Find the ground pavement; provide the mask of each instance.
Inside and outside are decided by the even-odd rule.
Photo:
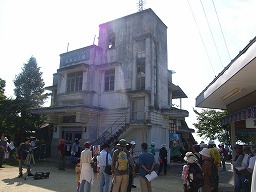
[[[25,180],[24,178],[18,178],[18,167],[5,165],[5,168],[0,168],[0,192],[26,192],[30,191],[37,192],[75,192],[76,188],[75,173],[73,168],[68,168],[64,171],[57,170],[57,164],[53,162],[41,161],[37,162],[36,166],[32,166],[32,172],[34,173],[38,171],[50,172],[50,176],[48,179],[34,180],[32,176]],[[159,191],[164,192],[182,192],[183,188],[181,179],[182,163],[172,163],[168,165],[168,171],[166,176],[161,175],[152,181],[152,191],[155,192]],[[229,192],[233,191],[233,176],[229,163],[228,166],[228,171],[224,172],[220,171],[220,192]],[[92,186],[92,192],[99,192],[99,178],[95,172],[95,180]],[[132,192],[140,192],[139,177],[138,175],[134,180],[134,184],[138,187],[133,189],[132,188]]]

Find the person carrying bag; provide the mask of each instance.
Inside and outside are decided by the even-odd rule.
[[[109,175],[112,175],[111,165],[108,164],[108,154],[109,154],[107,151],[106,160],[106,164],[104,172]]]

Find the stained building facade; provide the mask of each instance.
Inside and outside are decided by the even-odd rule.
[[[180,133],[187,138],[191,136],[191,130],[182,127],[187,116],[188,118],[188,111],[173,107],[172,100],[177,99],[187,98],[186,94],[182,91],[180,87],[172,83],[172,71],[168,69],[167,44],[167,27],[153,11],[152,9],[148,9],[114,20],[99,25],[99,30],[98,45],[92,45],[82,48],[64,53],[60,54],[60,63],[59,68],[53,76],[53,85],[46,88],[52,92],[51,106],[34,110],[37,113],[47,115],[47,123],[50,124],[53,131],[52,148],[52,157],[57,156],[55,152],[60,138],[65,138],[67,147],[67,154],[69,153],[71,145],[75,138],[79,139],[81,145],[88,140],[94,144],[101,144],[108,141],[111,145],[114,141],[124,138],[128,141],[134,140],[138,143],[145,142],[149,143],[154,141],[159,148],[162,143],[169,143],[170,137],[170,133]]]

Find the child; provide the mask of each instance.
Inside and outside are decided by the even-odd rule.
[[[80,158],[78,158],[76,162],[75,170],[76,176],[77,188],[77,192],[79,191],[80,183],[80,177],[81,171],[80,162]]]

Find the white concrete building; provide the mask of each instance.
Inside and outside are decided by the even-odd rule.
[[[95,144],[101,144],[108,141],[111,145],[116,140],[124,138],[128,141],[134,140],[138,144],[138,149],[140,149],[140,143],[145,142],[149,143],[153,141],[156,143],[156,148],[160,148],[162,143],[169,143],[170,133],[182,133],[183,138],[190,138],[192,130],[182,126],[188,116],[188,111],[172,107],[172,99],[179,99],[188,97],[180,88],[172,83],[172,71],[168,69],[167,46],[167,27],[151,9],[148,9],[105,23],[99,25],[99,32],[98,45],[92,45],[82,48],[64,53],[60,55],[60,66],[53,78],[53,85],[46,88],[52,91],[52,95],[51,106],[35,110],[36,113],[45,114],[48,122],[53,130],[52,149],[52,157],[56,156],[56,149],[60,138],[65,138],[68,152],[71,143],[77,138],[80,139],[80,146],[87,140]]]

